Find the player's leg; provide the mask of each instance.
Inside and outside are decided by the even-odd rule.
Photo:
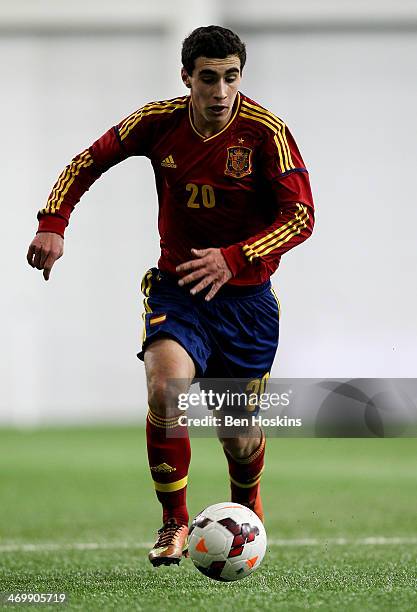
[[[268,283],[259,288],[249,288],[251,295],[245,295],[245,290],[227,299],[211,300],[212,315],[208,321],[211,336],[214,337],[217,353],[208,365],[214,364],[208,376],[233,379],[241,391],[245,390],[244,381],[249,382],[249,393],[264,393],[265,387],[278,345],[279,327],[279,304]],[[244,414],[240,413],[235,416],[248,417],[248,427],[219,428],[217,433],[222,444],[228,464],[232,501],[248,506],[263,520],[263,511],[260,492],[260,482],[264,467],[265,449],[265,437],[258,425],[252,425],[251,413]]]
[[[264,516],[260,492],[260,482],[264,468],[265,446],[265,437],[260,427],[251,425],[241,432],[234,428],[235,437],[228,437],[224,430],[219,430],[219,439],[223,446],[224,453],[228,463],[231,494],[231,501],[247,506],[255,512],[263,522]]]
[[[190,445],[187,428],[178,422],[178,417],[184,413],[178,410],[178,394],[187,392],[196,372],[204,372],[210,351],[207,339],[199,323],[197,310],[188,289],[178,287],[178,278],[152,267],[144,276],[140,287],[144,296],[144,324],[142,348],[137,357],[145,362],[148,391],[149,407],[146,426],[149,464],[157,496],[162,506],[163,524],[156,543],[149,555],[150,560],[154,565],[178,563],[188,535],[188,515],[186,503],[186,491],[190,453]]]
[[[181,345],[172,339],[160,338],[148,345],[144,354],[144,359],[147,379],[149,408],[146,425],[147,444],[149,464],[157,496],[162,506],[163,518],[163,526],[160,531],[156,543],[148,555],[152,565],[179,563],[185,546],[188,533],[188,515],[186,503],[186,491],[191,451],[187,428],[178,424],[178,419],[182,412],[178,410],[178,394],[187,392],[195,374],[195,367],[192,359]]]

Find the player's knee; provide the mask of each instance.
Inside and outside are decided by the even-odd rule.
[[[239,460],[245,459],[251,455],[256,449],[259,445],[259,440],[255,437],[236,437],[234,438],[219,438],[224,448],[234,459]]]
[[[149,408],[155,413],[162,417],[166,417],[175,416],[181,412],[178,409],[178,391],[172,383],[165,379],[160,379],[158,380],[154,379],[148,382],[148,400]]]

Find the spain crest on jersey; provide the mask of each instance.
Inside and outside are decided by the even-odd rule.
[[[228,147],[227,152],[227,157],[225,174],[237,178],[241,178],[252,173],[252,165],[251,161],[252,149],[242,146],[235,146],[233,147]]]

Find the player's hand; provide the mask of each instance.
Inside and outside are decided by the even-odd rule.
[[[180,275],[185,274],[179,281],[178,285],[183,286],[194,281],[201,281],[191,289],[190,293],[194,295],[207,287],[211,284],[211,288],[205,297],[206,302],[211,300],[218,291],[232,276],[232,274],[220,249],[216,248],[210,248],[201,250],[193,249],[191,251],[194,259],[177,266],[176,270]]]
[[[44,280],[48,281],[51,270],[55,262],[63,255],[64,249],[64,239],[58,234],[50,232],[43,232],[36,235],[29,247],[27,258],[28,263],[33,267],[43,271]]]

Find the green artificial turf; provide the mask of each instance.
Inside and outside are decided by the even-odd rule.
[[[417,439],[273,439],[269,440],[263,491],[269,547],[262,567],[250,577],[234,584],[217,583],[199,574],[189,559],[178,567],[152,569],[148,561],[146,544],[153,541],[160,522],[160,509],[154,497],[146,460],[144,430],[137,428],[97,428],[26,431],[0,430],[0,592],[67,592],[70,604],[64,609],[95,610],[240,610],[254,610],[403,611],[417,609]],[[189,487],[189,505],[191,515],[210,504],[229,499],[224,456],[215,439],[194,438]],[[365,543],[364,538],[401,538],[400,543],[390,540],[383,544]],[[76,545],[92,544],[92,548],[77,550]],[[303,545],[302,538],[313,539]],[[20,604],[16,609],[30,609]]]

